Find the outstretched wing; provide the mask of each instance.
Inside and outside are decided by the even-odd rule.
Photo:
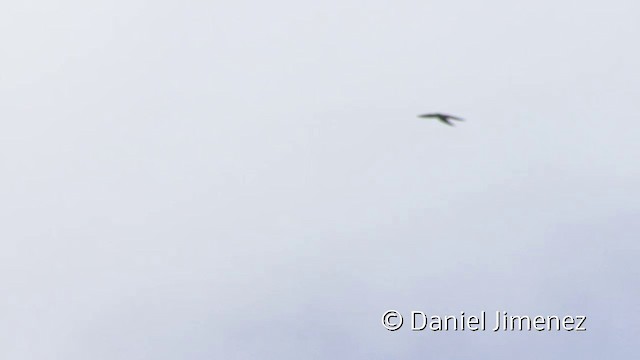
[[[445,117],[456,120],[461,121],[465,120],[462,118],[460,118],[455,116],[449,115],[445,115]]]

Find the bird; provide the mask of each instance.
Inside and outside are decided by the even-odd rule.
[[[465,120],[463,119],[455,116],[439,113],[431,113],[427,114],[420,115],[417,117],[424,118],[435,118],[444,123],[451,126],[455,125],[450,121],[451,119],[461,121]]]

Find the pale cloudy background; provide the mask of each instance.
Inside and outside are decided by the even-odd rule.
[[[291,1],[35,1],[5,2],[0,13],[0,356],[4,359],[356,359],[408,358],[485,359],[635,358],[639,333],[640,179],[640,83],[638,39],[640,6],[636,1]],[[587,333],[439,333],[384,330],[379,319],[386,309],[443,314],[503,310],[516,314],[587,314]],[[468,119],[454,128],[415,117],[422,112],[452,112]]]

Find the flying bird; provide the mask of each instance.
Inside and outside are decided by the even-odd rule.
[[[449,126],[454,126],[454,124],[450,121],[451,119],[461,121],[465,120],[464,119],[450,115],[439,113],[431,113],[427,114],[419,115],[420,118],[435,118],[446,124],[451,125]]]

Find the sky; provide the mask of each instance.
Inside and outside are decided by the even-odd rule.
[[[640,52],[636,46],[640,5],[634,1],[321,1],[56,1],[33,0],[3,4],[0,14],[0,314],[0,357],[8,359],[366,359],[407,358],[488,359],[631,358],[637,351],[640,235],[639,144]],[[414,332],[406,327],[392,333],[382,326],[381,315],[390,309],[439,315],[503,311],[523,315],[587,315],[585,332]],[[466,119],[452,127],[416,116],[428,112],[453,113]]]

